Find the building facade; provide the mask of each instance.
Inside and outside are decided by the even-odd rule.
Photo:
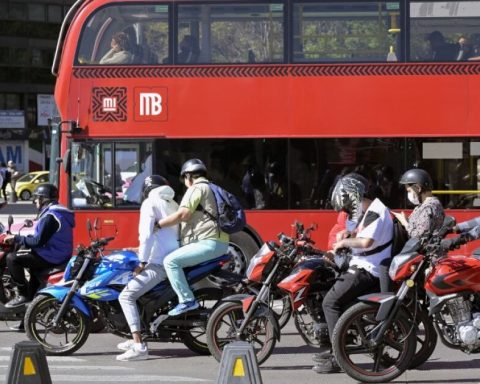
[[[74,0],[0,0],[0,162],[14,161],[21,172],[28,172],[48,168],[49,146],[48,119],[54,116],[56,110],[53,97],[55,77],[50,73],[58,35],[63,19]]]

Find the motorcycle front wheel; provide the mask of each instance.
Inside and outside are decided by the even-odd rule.
[[[60,322],[55,326],[52,324],[55,317],[60,308],[61,304],[55,297],[39,294],[31,303],[28,307],[25,317],[25,330],[28,338],[41,344],[45,351],[49,355],[69,355],[81,348],[89,336],[91,323],[90,319],[78,309],[72,306],[69,307]]]
[[[212,313],[207,325],[207,341],[210,352],[215,359],[220,362],[224,347],[231,342],[237,341],[236,334],[244,318],[244,313],[242,307],[242,303],[236,302],[225,302],[217,307],[215,311]],[[259,365],[266,361],[273,351],[276,343],[275,333],[274,331],[275,327],[268,316],[261,314],[251,318],[240,338],[242,340],[248,342],[253,346],[256,356]]]
[[[335,356],[338,363],[349,376],[361,382],[370,383],[383,383],[391,381],[408,369],[416,350],[416,338],[414,328],[406,312],[402,308],[377,345],[373,345],[372,340],[379,323],[376,319],[378,307],[363,303],[358,303],[347,310],[338,321],[333,334],[332,343]]]

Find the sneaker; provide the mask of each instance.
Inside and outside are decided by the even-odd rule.
[[[322,361],[330,358],[333,356],[331,351],[325,351],[323,352],[314,354],[311,359],[315,362],[322,362]]]
[[[11,300],[5,304],[5,308],[15,308],[24,305],[28,302],[28,298],[25,296],[21,295],[17,295]]]
[[[17,332],[25,332],[24,321],[22,320],[17,324],[9,327],[9,329],[10,329]]]
[[[170,316],[176,316],[196,309],[199,308],[199,303],[195,300],[187,302],[178,304],[177,306],[168,312],[169,317]]]
[[[122,354],[117,356],[116,359],[118,361],[132,361],[147,360],[148,358],[148,349],[146,348],[143,350],[137,350],[137,349],[132,347],[132,348],[128,350]]]
[[[118,344],[117,345],[117,349],[124,351],[128,351],[129,349],[133,348],[134,344],[134,343],[133,339],[128,339],[130,340],[127,340]]]
[[[331,358],[323,360],[322,361],[317,363],[312,369],[315,372],[320,374],[337,373],[341,372],[342,371],[336,360],[332,355]]]

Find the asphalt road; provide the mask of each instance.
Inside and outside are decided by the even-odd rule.
[[[220,366],[211,356],[197,356],[181,344],[150,343],[150,359],[146,361],[132,362],[117,362],[114,357],[121,352],[116,350],[116,344],[122,340],[116,336],[103,333],[91,335],[84,346],[76,353],[71,356],[47,358],[50,375],[54,384],[86,383],[177,383],[215,383]],[[292,322],[285,327],[282,337],[273,354],[261,367],[262,383],[281,384],[317,384],[326,383],[339,384],[356,383],[353,379],[342,373],[326,375],[320,375],[311,371],[311,353],[318,351],[304,345]],[[431,359],[419,369],[408,371],[394,382],[399,383],[432,384],[440,383],[471,384],[480,384],[480,355],[469,356],[457,351],[449,350],[439,344]],[[9,370],[11,349],[13,344],[26,339],[25,335],[10,331],[5,323],[0,322],[0,383],[5,383]]]

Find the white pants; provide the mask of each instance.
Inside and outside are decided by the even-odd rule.
[[[132,333],[141,331],[141,323],[140,316],[136,302],[140,297],[149,291],[159,283],[167,278],[166,273],[162,265],[154,264],[148,264],[144,270],[130,281],[122,291],[119,296],[119,301],[129,326]]]

